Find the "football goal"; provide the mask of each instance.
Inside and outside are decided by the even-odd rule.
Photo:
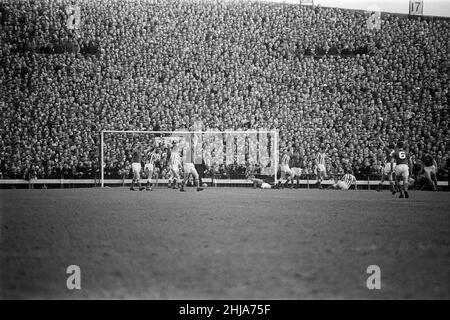
[[[101,186],[103,187],[108,180],[119,175],[123,177],[131,178],[130,172],[132,151],[135,146],[140,145],[144,151],[142,161],[145,162],[150,153],[158,153],[158,159],[154,166],[158,168],[152,178],[163,182],[171,175],[168,166],[173,146],[177,144],[183,162],[191,162],[200,167],[204,178],[220,180],[245,180],[249,173],[273,179],[275,184],[277,180],[278,154],[278,132],[274,130],[209,131],[137,131],[103,130],[101,134],[100,158]]]

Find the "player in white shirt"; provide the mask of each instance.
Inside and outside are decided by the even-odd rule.
[[[192,144],[188,143],[184,144],[182,163],[183,161],[183,175],[184,175],[180,190],[181,192],[185,192],[184,186],[188,180],[190,175],[192,175],[197,186],[197,191],[201,191],[204,189],[200,187],[200,182],[199,175],[195,167],[193,159],[194,155],[194,153],[192,149]]]
[[[296,188],[298,188],[300,181],[300,180],[302,173],[302,169],[299,167],[293,167],[291,168],[292,176],[292,184],[293,186],[295,180],[297,185]]]

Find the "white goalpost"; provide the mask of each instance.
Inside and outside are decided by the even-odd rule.
[[[114,163],[128,161],[124,156],[125,149],[129,149],[135,139],[144,145],[154,146],[158,144],[170,148],[170,142],[175,140],[182,141],[185,148],[189,148],[206,163],[213,162],[220,165],[233,165],[237,166],[256,165],[261,170],[260,175],[273,176],[274,183],[277,183],[278,158],[278,130],[250,130],[200,131],[153,131],[131,130],[102,130],[100,134],[100,177],[101,187],[105,186],[105,166],[114,166]]]

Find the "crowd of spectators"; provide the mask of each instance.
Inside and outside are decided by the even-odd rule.
[[[420,158],[429,151],[437,161],[440,175],[444,174],[449,153],[449,55],[450,23],[448,19],[402,17],[394,15],[383,16],[380,30],[368,28],[366,12],[263,2],[230,1],[72,0],[2,0],[0,4],[0,106],[1,111],[0,172],[2,178],[51,177],[90,177],[99,172],[99,131],[104,130],[159,130],[192,129],[194,121],[201,121],[204,129],[279,129],[281,150],[290,147],[301,155],[303,167],[312,171],[313,160],[321,140],[326,146],[332,170],[338,174],[349,165],[357,174],[376,173],[381,165],[382,151],[378,138],[388,143],[404,138],[413,157]],[[105,167],[112,177],[126,171],[132,141],[117,145],[113,153],[107,152]],[[69,30],[67,5],[80,6],[80,29]]]

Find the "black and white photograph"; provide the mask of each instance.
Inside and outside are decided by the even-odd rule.
[[[179,304],[169,311],[173,318],[263,319],[276,315],[275,301],[298,300],[450,300],[450,107],[450,0],[17,0],[0,0],[0,300],[175,300]]]

